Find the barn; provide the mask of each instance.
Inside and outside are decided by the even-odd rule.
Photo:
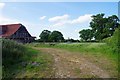
[[[17,41],[18,42],[25,43],[29,43],[34,41],[35,39],[35,37],[32,37],[27,30],[24,25],[20,24],[9,24],[7,25],[0,25],[0,37],[3,38]]]

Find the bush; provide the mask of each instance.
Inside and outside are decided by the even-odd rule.
[[[15,42],[16,41],[5,39],[0,39],[1,42],[2,40],[2,78],[6,78],[13,77],[13,73],[14,75],[16,70],[17,71],[18,67],[17,64],[18,66],[21,62],[25,61],[24,56],[26,56],[26,53],[28,53],[27,50],[27,46],[26,48],[23,44]]]
[[[116,29],[113,35],[113,36],[110,37],[103,40],[104,41],[108,43],[112,48],[115,53],[119,53],[120,51],[120,27]]]
[[[2,66],[3,64],[4,68],[8,68],[12,65],[16,64],[22,60],[22,57],[25,53],[26,47],[21,44],[11,40],[1,39],[2,41]]]

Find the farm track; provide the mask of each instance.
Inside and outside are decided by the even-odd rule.
[[[52,48],[34,48],[38,50],[39,50],[44,53],[48,53],[52,55],[54,59],[54,65],[53,69],[55,72],[55,73],[54,77],[57,78],[110,78],[110,75],[105,71],[98,66],[93,63],[92,63],[84,58],[81,54],[79,54],[72,52],[64,50]]]

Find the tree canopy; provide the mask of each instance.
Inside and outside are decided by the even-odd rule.
[[[59,42],[64,40],[63,34],[62,33],[58,31],[54,31],[52,32],[48,30],[43,30],[39,37],[40,37],[40,41],[45,42]]]
[[[89,41],[93,38],[93,34],[92,30],[88,29],[84,30],[86,29],[84,29],[79,32],[81,39],[81,40],[85,41]]]
[[[92,28],[94,35],[95,39],[97,40],[101,40],[108,37],[112,36],[115,30],[118,26],[119,25],[118,21],[119,21],[118,17],[115,15],[109,16],[108,18],[104,17],[104,15],[102,12],[101,14],[93,15],[92,18],[93,18],[91,22],[90,23],[90,27]]]
[[[49,36],[51,33],[51,31],[47,30],[43,30],[39,37],[40,37],[40,40],[44,42],[50,41],[49,40]]]
[[[98,41],[103,40],[104,38],[111,37],[113,34],[116,28],[118,28],[118,27],[120,24],[118,23],[119,22],[119,18],[116,15],[112,15],[112,16],[104,17],[105,14],[102,13],[101,14],[93,15],[93,16],[91,16],[92,17],[92,21],[90,22],[90,26],[89,27],[91,27],[91,30],[88,31],[88,29],[85,30],[86,29],[82,30],[79,32],[80,33],[80,36],[83,40],[87,41],[87,40],[91,40],[91,37],[93,37],[94,39]],[[91,31],[90,33],[89,31]],[[91,35],[91,37],[89,37]],[[92,32],[92,34],[91,33]]]
[[[57,31],[54,31],[50,34],[49,39],[50,41],[55,42],[60,42],[64,40],[63,34],[61,32]]]

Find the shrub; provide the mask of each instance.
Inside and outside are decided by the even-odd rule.
[[[4,78],[8,77],[13,74],[12,71],[17,69],[15,69],[15,66],[13,69],[12,65],[13,66],[17,65],[24,60],[23,57],[25,53],[26,55],[26,50],[27,48],[23,45],[14,41],[6,39],[0,39],[1,42],[2,40],[2,77]]]
[[[106,41],[112,48],[115,53],[119,53],[120,51],[120,27],[116,29],[113,35],[113,36],[110,37],[103,40],[104,41]]]
[[[26,48],[26,47],[21,44],[11,40],[1,39],[2,41],[2,59],[4,68],[8,68],[8,67],[17,63],[22,60],[22,56],[24,55]]]

